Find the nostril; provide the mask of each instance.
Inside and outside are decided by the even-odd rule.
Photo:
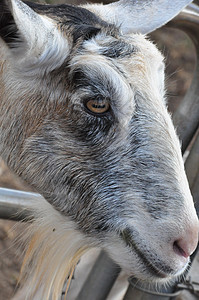
[[[198,219],[195,220],[197,221],[193,223],[188,225],[185,230],[181,234],[174,242],[173,245],[173,251],[179,256],[187,258],[194,252],[197,246],[198,242],[198,237],[199,229],[198,224],[199,226]]]
[[[180,244],[180,241],[175,241],[173,244],[173,248],[174,252],[180,256],[184,256],[185,258],[189,257],[190,254],[183,250],[183,249]]]

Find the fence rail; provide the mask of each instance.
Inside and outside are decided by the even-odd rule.
[[[5,219],[9,219],[19,221],[19,220],[23,220],[30,217],[31,215],[31,204],[36,202],[34,201],[42,202],[40,201],[45,201],[43,197],[40,194],[9,189],[4,188],[0,188],[0,218]]]

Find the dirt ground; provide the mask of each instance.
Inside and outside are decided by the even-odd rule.
[[[166,61],[167,67],[166,71],[167,75],[166,81],[168,90],[169,106],[170,111],[174,111],[177,107],[180,101],[184,95],[190,84],[193,73],[195,60],[194,48],[190,40],[180,31],[168,29],[162,29],[157,31],[150,37],[157,42],[158,46],[166,57]],[[16,245],[14,242],[17,238],[26,228],[25,224],[16,227],[16,222],[1,219],[0,222],[0,300],[9,300],[14,292],[18,276],[21,263],[21,259],[18,254]],[[0,161],[0,186],[17,189],[28,190],[29,188],[18,178],[9,171],[1,159]]]

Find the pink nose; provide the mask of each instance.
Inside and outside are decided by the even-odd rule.
[[[199,225],[198,220],[197,221],[194,225],[187,227],[183,235],[173,243],[173,248],[175,253],[186,258],[190,256],[195,250],[197,246],[198,242],[199,229]]]

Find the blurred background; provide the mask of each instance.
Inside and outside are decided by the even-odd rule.
[[[154,41],[165,57],[166,67],[166,83],[168,103],[168,107],[171,113],[175,111],[190,85],[192,78],[196,59],[194,46],[189,38],[182,31],[165,27],[152,33],[149,37],[152,41]],[[16,242],[18,238],[26,228],[26,224],[19,224],[12,221],[4,220],[0,219],[0,300],[6,300],[10,299],[14,292],[16,285],[21,263],[21,258],[20,253],[23,249],[17,249]],[[13,174],[10,171],[0,158],[0,186],[10,188],[24,190],[32,190],[28,186]],[[76,5],[88,2],[83,0],[46,0],[46,3],[68,3]],[[36,1],[34,2],[45,3],[45,1]],[[105,0],[104,3],[107,3],[111,1]],[[91,2],[98,2],[96,1],[88,1]],[[194,1],[198,3],[199,1]]]

